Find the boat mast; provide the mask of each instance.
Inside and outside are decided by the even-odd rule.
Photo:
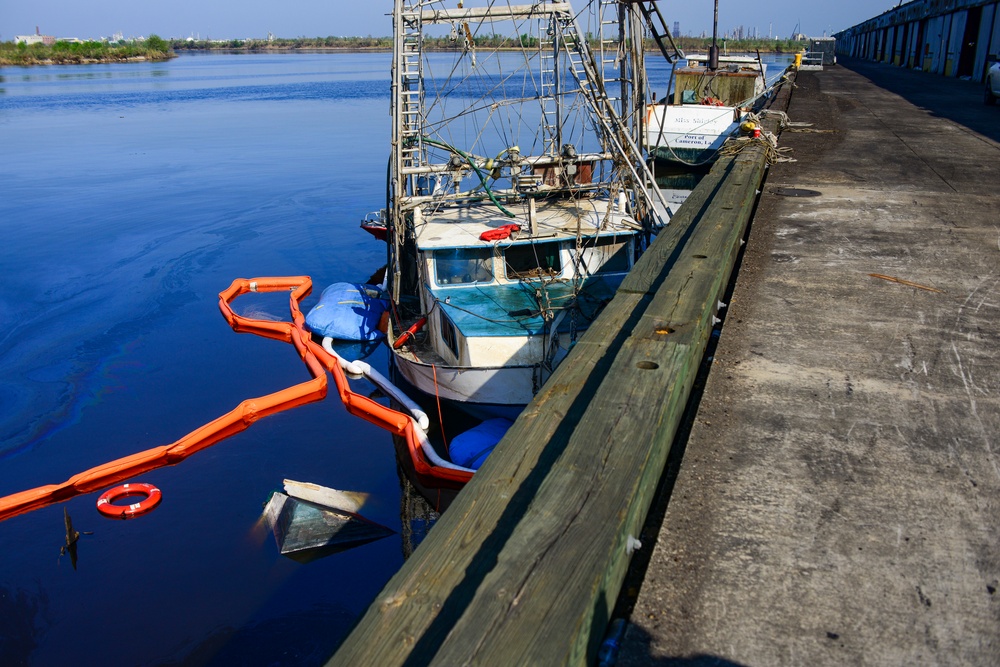
[[[713,71],[719,70],[719,51],[717,43],[718,13],[718,0],[715,0],[714,5],[713,34],[712,43],[709,50],[708,68]]]
[[[413,231],[423,203],[457,201],[482,195],[474,189],[430,193],[418,187],[418,179],[438,174],[469,172],[476,174],[485,192],[491,195],[485,181],[498,163],[510,169],[514,189],[504,196],[517,196],[516,171],[530,165],[560,164],[565,160],[611,160],[631,185],[639,215],[656,208],[647,201],[652,195],[665,205],[639,148],[646,86],[642,49],[643,17],[649,23],[651,15],[660,16],[653,0],[587,0],[597,11],[600,52],[596,58],[569,2],[543,1],[517,5],[490,0],[485,7],[427,8],[430,3],[420,0],[394,0],[394,43],[392,85],[392,153],[389,182],[388,223],[391,231],[390,272],[393,300],[408,289],[405,254],[412,252]],[[423,30],[429,25],[541,20],[545,34],[539,38],[543,144],[539,155],[512,154],[501,159],[476,156],[470,150],[448,145],[447,137],[428,139],[431,124],[424,116]],[[592,115],[593,127],[604,137],[601,153],[577,156],[577,148],[563,144],[568,140],[563,115],[581,107],[569,97],[579,95]],[[652,27],[653,35],[670,35],[664,28]],[[433,156],[444,151],[451,152],[446,162]],[[616,84],[610,97],[608,84],[614,76]]]

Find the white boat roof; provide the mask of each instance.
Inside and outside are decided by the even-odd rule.
[[[492,203],[448,207],[424,213],[415,230],[417,246],[420,250],[461,247],[484,247],[492,245],[494,241],[482,241],[479,236],[484,232],[511,224],[521,225],[518,242],[576,237],[578,232],[586,236],[601,236],[635,232],[642,228],[631,216],[621,213],[613,204],[606,224],[602,226],[608,210],[608,199],[576,199],[536,200],[536,235],[529,236],[528,201],[523,200],[515,204],[504,204],[505,208],[515,214],[514,218],[508,217]],[[503,243],[511,243],[510,238]]]
[[[757,65],[760,61],[756,56],[748,55],[725,55],[719,54],[719,63],[746,64],[750,64]],[[698,63],[707,62],[710,57],[706,54],[688,54],[686,57],[689,62]]]

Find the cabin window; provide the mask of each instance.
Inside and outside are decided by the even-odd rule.
[[[439,311],[439,316],[440,328],[442,340],[447,348],[452,352],[456,360],[460,360],[457,332],[454,325],[444,312]]]
[[[435,276],[437,285],[467,284],[476,283],[487,283],[493,281],[492,258],[492,248],[457,248],[456,249],[438,250],[434,252]]]
[[[537,278],[544,276],[555,276],[560,274],[562,270],[561,261],[561,244],[556,242],[511,245],[504,250],[505,266],[505,274],[508,279]]]
[[[617,273],[629,272],[630,266],[630,257],[631,245],[628,238],[616,237],[600,237],[593,246],[584,247],[583,254],[588,272],[592,274]]]

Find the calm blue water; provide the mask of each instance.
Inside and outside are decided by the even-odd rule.
[[[278,55],[185,55],[166,63],[0,69],[0,413],[0,496],[58,481],[103,462],[173,441],[254,396],[260,396],[309,378],[291,346],[232,331],[218,312],[216,295],[236,277],[310,274],[319,290],[332,281],[363,281],[384,262],[384,247],[357,227],[363,214],[383,205],[388,144],[388,54],[286,54]],[[400,490],[390,436],[352,416],[333,398],[273,417],[181,463],[140,476],[164,491],[159,509],[130,521],[107,521],[95,511],[96,493],[0,523],[0,665],[309,665],[323,662],[402,561],[401,538],[396,536],[304,565],[279,555],[272,537],[258,521],[266,496],[287,477],[372,494],[365,516],[399,530]],[[61,556],[64,506],[81,532],[78,568]],[[287,296],[240,304],[287,320]],[[381,350],[368,360],[385,371],[386,354]]]
[[[172,442],[240,403],[309,378],[290,345],[232,332],[217,309],[217,295],[237,277],[311,275],[318,291],[333,281],[365,281],[384,261],[384,247],[357,227],[364,214],[384,206],[390,54],[295,54],[271,55],[185,55],[166,63],[0,69],[0,496],[64,480],[78,472],[134,452]],[[402,561],[404,538],[398,535],[304,565],[281,556],[259,519],[263,501],[286,477],[371,494],[365,516],[400,531],[400,489],[391,437],[346,412],[335,397],[262,420],[246,431],[183,462],[139,477],[163,489],[163,504],[150,514],[126,522],[103,519],[95,510],[96,493],[0,522],[0,665],[321,665]],[[81,532],[77,570],[59,551],[64,540],[63,507]],[[287,297],[237,301],[237,306],[287,320]],[[667,67],[651,60],[651,81],[662,87],[668,79]],[[381,349],[369,361],[385,372],[386,354]]]

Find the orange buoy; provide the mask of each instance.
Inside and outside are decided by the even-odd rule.
[[[97,502],[97,510],[107,517],[125,519],[140,515],[150,511],[158,505],[162,498],[161,491],[153,485],[146,483],[131,484],[127,483],[111,489],[102,494]],[[130,496],[146,496],[142,501],[125,506],[112,504],[115,500]]]
[[[422,317],[415,323],[401,334],[394,342],[392,346],[395,349],[399,349],[427,323],[427,317]]]

